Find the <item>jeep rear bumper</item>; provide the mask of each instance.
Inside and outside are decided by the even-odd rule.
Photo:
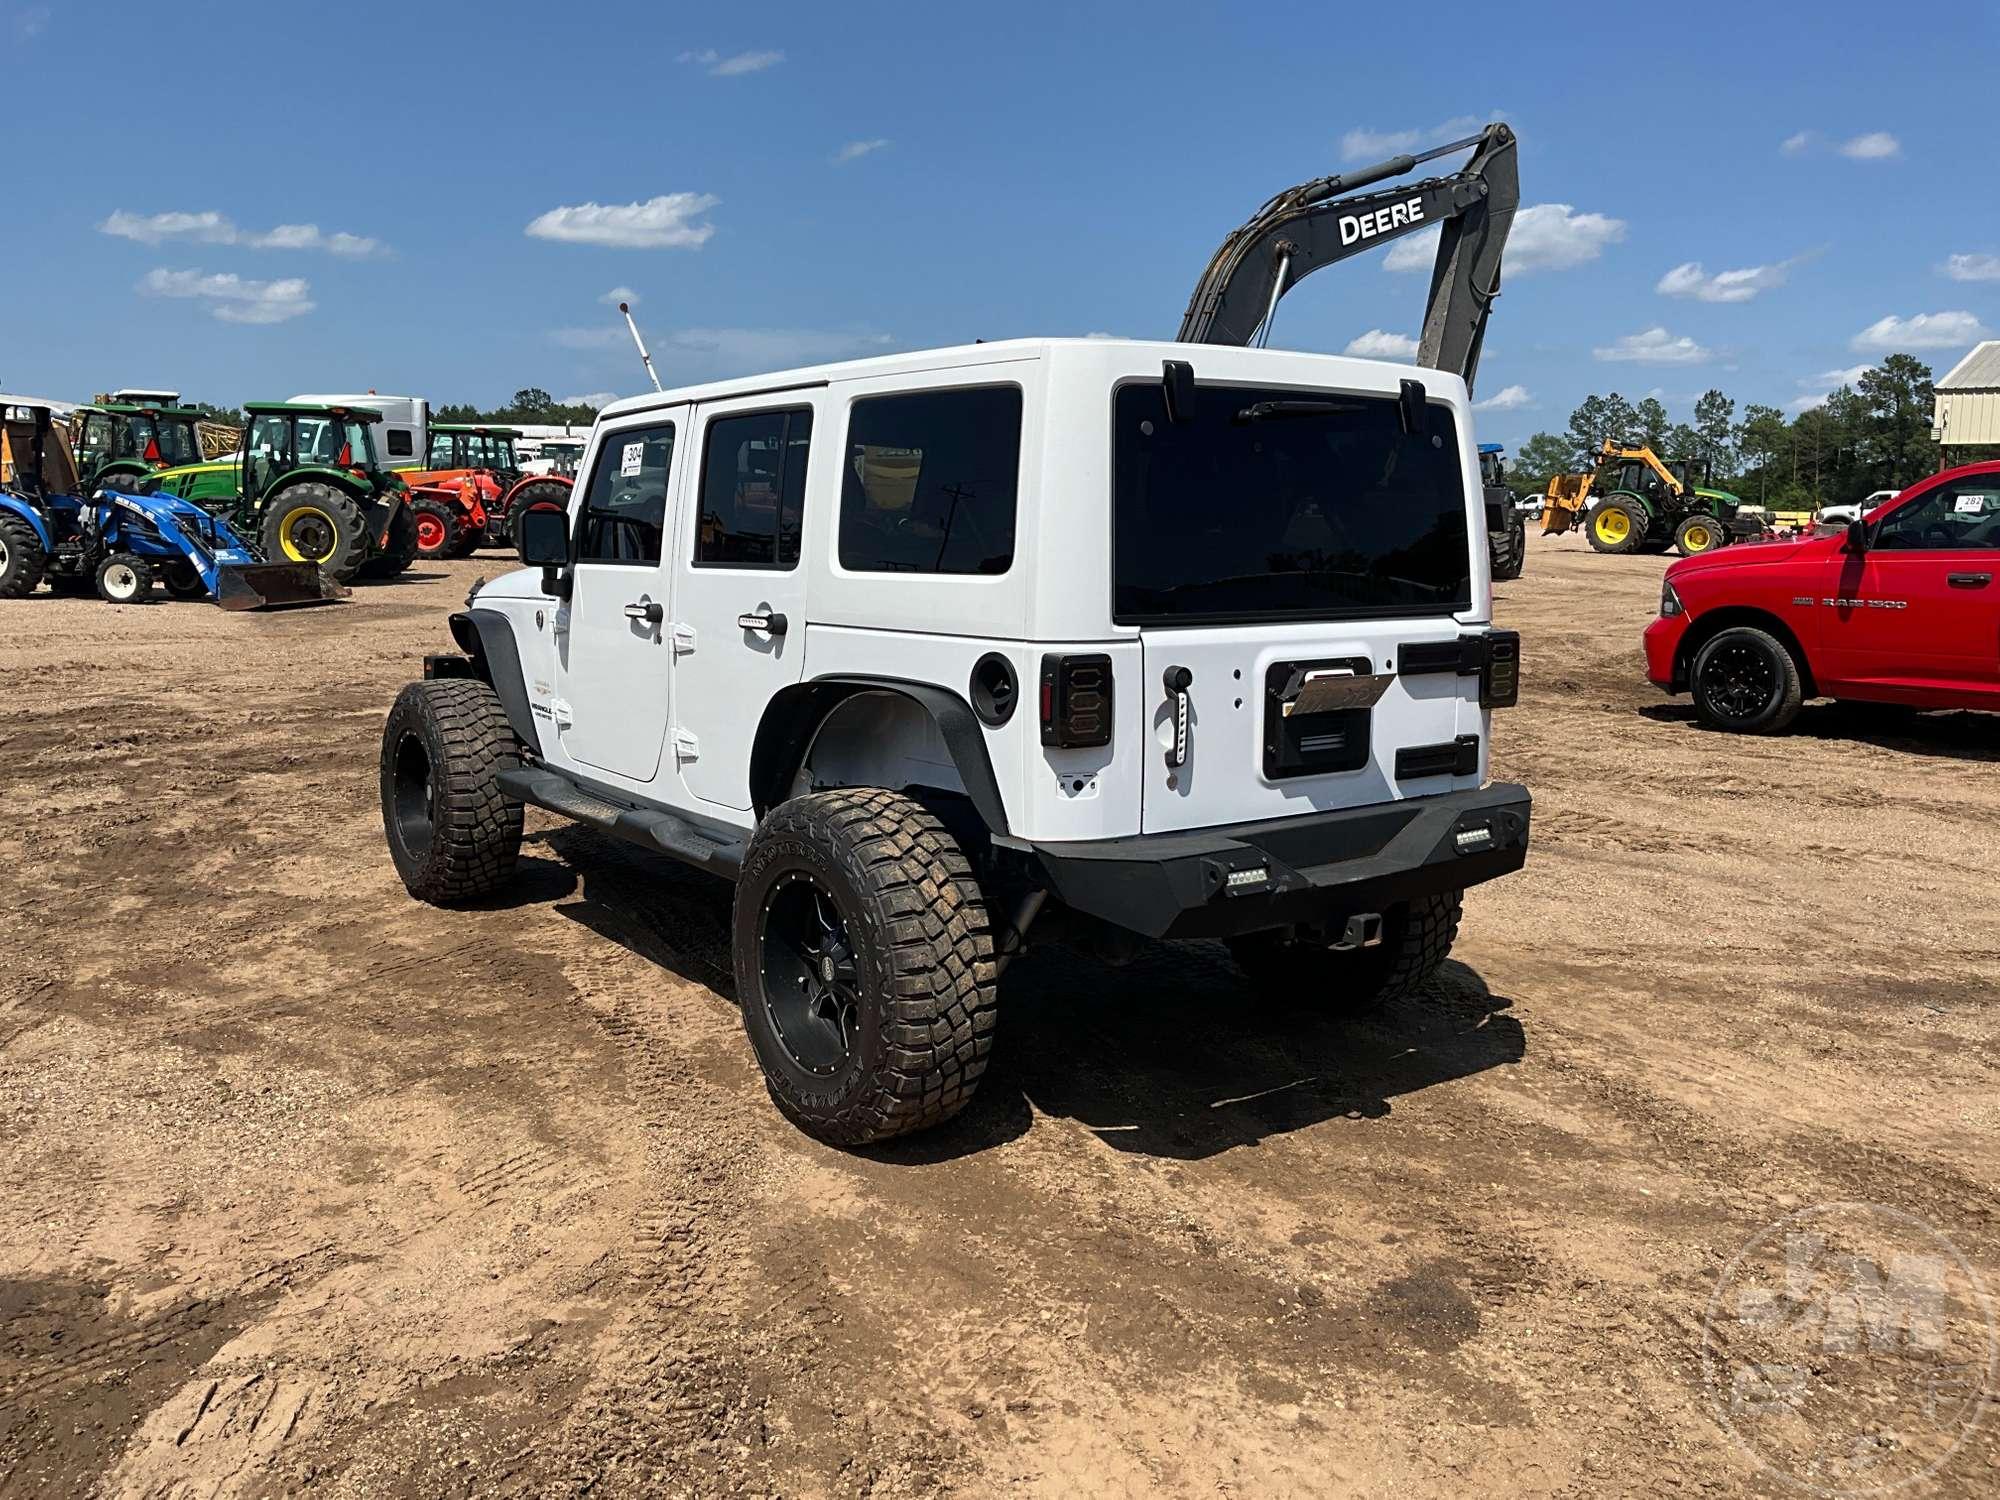
[[[1478,789],[1258,823],[1097,841],[1035,844],[1034,854],[1051,894],[1073,909],[1152,938],[1217,938],[1383,910],[1413,898],[1466,888],[1515,871],[1525,863],[1532,799],[1524,786],[1501,783]]]

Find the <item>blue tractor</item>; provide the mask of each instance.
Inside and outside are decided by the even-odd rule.
[[[0,424],[0,598],[23,598],[45,579],[56,592],[80,593],[93,589],[110,603],[131,603],[149,600],[156,578],[175,599],[210,599],[225,609],[240,610],[332,600],[348,593],[311,563],[263,563],[223,518],[169,492],[102,489],[89,498],[78,497],[74,462],[47,406],[12,406]]]

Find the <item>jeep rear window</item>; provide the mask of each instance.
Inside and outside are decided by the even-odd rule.
[[[1114,405],[1114,617],[1121,624],[1177,624],[1447,613],[1471,605],[1471,568],[1460,449],[1450,408],[1426,402],[1421,431],[1404,434],[1396,397],[1197,384],[1192,412],[1170,423],[1161,386],[1147,381],[1120,387]]]

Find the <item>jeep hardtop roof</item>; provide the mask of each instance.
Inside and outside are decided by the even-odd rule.
[[[839,382],[1039,359],[1061,350],[1138,356],[1156,373],[1165,359],[1187,360],[1202,380],[1204,367],[1242,368],[1246,361],[1271,383],[1355,388],[1395,394],[1400,378],[1420,379],[1430,390],[1453,389],[1463,398],[1464,382],[1455,374],[1416,365],[1305,351],[1152,340],[1054,337],[989,341],[815,365],[664,390],[614,401],[599,412],[599,423],[667,406],[802,389]]]

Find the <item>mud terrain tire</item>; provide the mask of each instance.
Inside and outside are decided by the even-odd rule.
[[[834,1145],[859,1146],[935,1126],[967,1105],[990,1057],[996,1019],[992,941],[984,898],[963,852],[936,817],[899,792],[850,788],[796,798],[767,815],[751,841],[734,900],[734,966],[744,1023],[775,1104],[804,1132]]]
[[[514,872],[523,830],[523,806],[502,793],[496,777],[519,766],[519,746],[493,687],[478,679],[444,678],[408,684],[399,695],[385,723],[380,760],[380,790],[385,832],[397,871],[412,895],[431,904],[448,905],[481,899],[499,889]]]

